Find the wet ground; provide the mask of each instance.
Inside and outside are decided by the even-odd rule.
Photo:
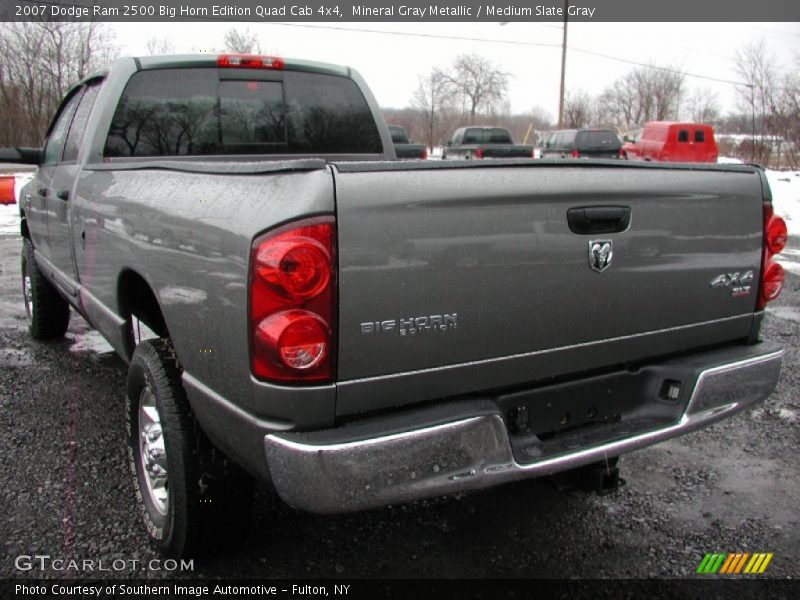
[[[774,552],[766,575],[780,578],[800,576],[800,373],[800,276],[788,274],[785,292],[769,312],[762,337],[787,346],[779,388],[766,404],[705,430],[625,456],[619,463],[627,485],[612,495],[559,491],[547,480],[534,480],[473,494],[336,517],[313,516],[282,507],[276,519],[257,507],[252,530],[237,548],[215,558],[195,559],[193,570],[175,573],[148,561],[154,558],[135,510],[125,453],[123,398],[124,365],[74,312],[66,340],[53,343],[34,343],[26,334],[19,280],[19,238],[0,236],[0,577],[59,577],[63,570],[31,568],[23,557],[35,554],[92,561],[109,567],[114,560],[139,561],[136,566],[99,573],[104,577],[159,577],[360,578],[692,577],[706,552]],[[65,573],[76,579],[99,574],[86,571]]]

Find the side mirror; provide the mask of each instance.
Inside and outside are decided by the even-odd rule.
[[[42,152],[40,148],[0,148],[0,163],[13,163],[39,165],[41,161],[41,154]]]

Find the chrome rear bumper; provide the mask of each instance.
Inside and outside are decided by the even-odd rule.
[[[309,434],[297,433],[270,434],[265,437],[265,449],[273,484],[284,501],[293,506],[313,512],[330,513],[346,512],[487,487],[524,478],[547,475],[603,460],[681,435],[716,422],[765,399],[776,386],[782,362],[782,348],[762,344],[737,350],[735,357],[730,351],[706,355],[707,365],[701,368],[685,410],[678,420],[655,429],[645,426],[632,432],[630,426],[605,429],[603,440],[591,439],[583,446],[556,455],[522,463],[515,458],[506,424],[501,413],[489,401],[461,402],[451,421],[417,428],[409,426],[399,431],[378,420],[354,435],[347,427]]]

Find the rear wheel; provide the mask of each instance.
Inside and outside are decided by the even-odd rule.
[[[33,338],[40,340],[59,338],[63,337],[68,327],[70,314],[69,305],[44,277],[35,262],[33,247],[29,239],[23,239],[23,246],[21,262],[22,282],[22,290],[29,330]]]
[[[181,382],[181,370],[170,342],[164,338],[140,342],[134,351],[127,380],[128,408],[129,461],[134,479],[138,504],[151,542],[165,555],[179,557],[208,552],[242,536],[249,521],[253,490],[253,480],[213,447],[200,428],[192,412]]]

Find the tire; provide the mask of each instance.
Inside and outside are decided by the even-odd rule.
[[[28,239],[23,239],[23,247],[21,261],[22,285],[23,297],[30,334],[34,339],[41,340],[62,338],[68,329],[70,314],[69,305],[56,290],[44,277],[35,262],[33,246]]]
[[[192,412],[181,381],[181,370],[171,344],[167,339],[145,340],[137,345],[130,364],[127,381],[128,408],[127,415],[129,465],[133,476],[138,507],[151,542],[163,555],[176,558],[201,554],[207,554],[242,537],[249,522],[253,492],[253,479],[213,447],[199,426]]]

